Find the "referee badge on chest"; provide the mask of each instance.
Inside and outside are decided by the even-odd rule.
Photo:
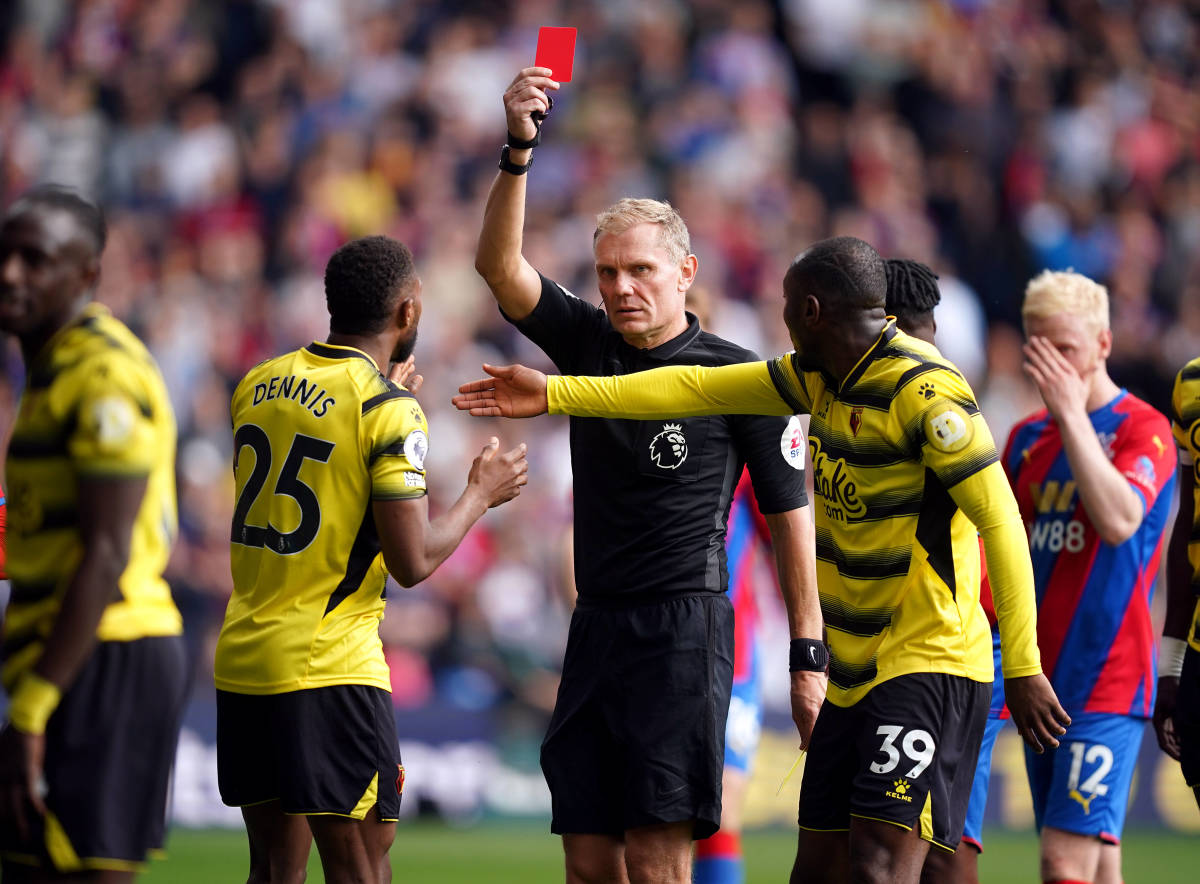
[[[653,463],[661,469],[672,470],[677,469],[686,461],[688,454],[688,445],[682,424],[676,423],[664,423],[661,431],[650,441],[650,456]]]

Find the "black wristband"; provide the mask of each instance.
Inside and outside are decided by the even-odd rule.
[[[820,640],[804,638],[791,639],[789,657],[789,672],[806,671],[825,672],[830,662],[830,656],[827,646]]]
[[[546,112],[533,112],[530,117],[536,129],[533,139],[525,139],[517,137],[510,131],[506,132],[507,137],[506,144],[510,147],[516,149],[530,149],[539,145],[542,124],[552,109],[554,102],[552,96],[547,96],[549,104]]]
[[[507,144],[502,147],[501,155],[498,168],[515,176],[524,175],[533,164],[533,159],[532,155],[527,163],[523,165],[518,165],[510,160],[509,156],[511,148]]]
[[[507,138],[506,142],[507,146],[516,149],[530,149],[536,147],[540,142],[540,126],[538,126],[535,136],[531,139],[523,139],[516,136],[510,131],[507,132]]]

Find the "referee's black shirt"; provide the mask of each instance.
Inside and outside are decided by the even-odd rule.
[[[574,479],[574,567],[579,600],[597,602],[726,590],[725,526],[732,496],[743,467],[748,465],[757,501],[763,514],[784,512],[807,504],[802,472],[784,458],[785,436],[791,438],[787,417],[723,415],[652,421],[571,417],[571,457]],[[562,374],[593,376],[621,375],[673,364],[712,366],[758,360],[752,352],[701,330],[691,313],[686,332],[649,351],[632,347],[613,329],[604,310],[576,298],[554,282],[542,276],[542,296],[531,315],[513,324],[544,351]]]

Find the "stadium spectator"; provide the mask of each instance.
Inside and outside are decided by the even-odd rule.
[[[0,222],[0,329],[18,338],[26,370],[26,388],[8,447],[9,509],[7,567],[13,585],[4,623],[0,676],[11,701],[0,741],[0,859],[5,880],[79,880],[84,874],[108,882],[131,881],[149,853],[163,847],[168,784],[176,748],[187,679],[179,613],[163,576],[176,523],[174,416],[159,371],[139,339],[93,299],[107,233],[100,209],[68,189],[42,186],[10,205]]]
[[[228,2],[0,2],[0,198],[4,204],[53,175],[94,187],[111,223],[97,298],[144,339],[163,370],[179,422],[180,533],[167,571],[197,663],[194,710],[208,715],[212,647],[231,588],[227,536],[232,507],[228,394],[253,364],[325,334],[321,276],[327,257],[346,239],[382,230],[410,244],[431,291],[421,332],[430,393],[422,400],[440,445],[431,455],[430,498],[436,511],[457,497],[457,464],[473,444],[449,416],[447,378],[463,377],[482,360],[550,364],[499,316],[471,266],[479,208],[493,177],[502,110],[493,99],[533,53],[537,25],[554,20],[580,27],[575,77],[531,180],[526,246],[534,266],[576,292],[592,291],[593,259],[587,238],[596,212],[627,193],[669,199],[687,219],[704,278],[719,296],[715,332],[761,353],[789,347],[777,308],[777,285],[798,244],[845,232],[928,264],[940,274],[945,297],[938,314],[948,358],[952,279],[987,317],[986,370],[972,385],[997,439],[1041,402],[1020,369],[1020,292],[1028,278],[1077,254],[1108,268],[1118,349],[1108,360],[1114,381],[1166,412],[1177,368],[1200,351],[1200,171],[1196,16],[1172,2],[1052,3],[719,0],[479,4],[345,0]],[[395,633],[396,650],[427,670],[429,709],[460,703],[456,674],[467,668],[488,685],[495,704],[482,713],[507,739],[524,674],[478,614],[471,589],[482,578],[498,583],[510,562],[461,553],[462,567],[441,568],[419,591],[444,627]],[[534,476],[505,527],[542,583],[545,643],[562,645],[567,617],[555,593],[556,553],[542,541],[560,531],[570,474],[560,422],[547,419],[528,426]],[[0,430],[11,425],[24,374],[15,344],[0,346]],[[1079,130],[1086,134],[1089,192],[1081,194],[1058,173]],[[168,165],[202,134],[215,146],[200,180]],[[494,549],[491,523],[476,526],[469,548]],[[962,347],[985,353],[966,315]],[[178,206],[173,192],[214,204]],[[560,654],[545,652],[551,679]]]
[[[1180,761],[1184,780],[1193,791],[1200,806],[1200,619],[1200,601],[1196,583],[1200,575],[1200,545],[1195,529],[1198,508],[1195,499],[1200,490],[1196,475],[1200,458],[1200,413],[1197,409],[1200,404],[1200,357],[1186,364],[1177,376],[1173,400],[1173,430],[1180,457],[1178,511],[1168,549],[1167,572],[1167,608],[1161,643],[1158,684],[1153,719],[1159,746],[1171,757]]]
[[[553,804],[552,831],[563,836],[568,882],[616,880],[691,882],[691,841],[711,836],[720,826],[722,761],[734,663],[733,611],[726,592],[725,519],[742,467],[747,466],[771,532],[793,640],[821,652],[792,669],[792,714],[805,745],[825,691],[825,664],[801,455],[783,446],[795,437],[785,419],[763,418],[668,419],[664,421],[571,421],[571,451],[574,474],[574,566],[577,597],[557,700],[540,756]],[[754,357],[749,351],[702,331],[696,317],[685,312],[685,299],[699,269],[683,219],[668,203],[623,199],[600,214],[593,237],[596,280],[605,309],[585,303],[536,270],[522,254],[526,179],[556,84],[547,68],[525,68],[503,93],[508,135],[486,208],[475,262],[505,316],[564,372],[625,374],[668,364],[726,364]]]
[[[679,413],[807,413],[817,498],[818,574],[823,583],[822,610],[831,648],[829,693],[813,732],[800,798],[800,832],[793,881],[918,881],[930,841],[952,851],[959,842],[993,681],[988,626],[978,599],[979,563],[976,529],[983,536],[1002,632],[1006,689],[1017,728],[1036,752],[1055,746],[1068,721],[1041,669],[1035,640],[1033,588],[1025,537],[988,430],[965,381],[932,347],[899,331],[885,313],[886,277],[882,259],[865,241],[843,236],[817,243],[797,257],[784,276],[784,317],[796,351],[768,362],[714,367],[667,367],[624,377],[552,377],[521,366],[485,367],[491,378],[463,385],[453,404],[476,415],[530,416],[551,409],[556,413],[648,419]]]
[[[500,455],[494,436],[471,466],[466,487],[452,508],[430,520],[424,465],[429,446],[426,419],[413,394],[392,380],[408,376],[421,313],[421,285],[407,247],[385,236],[353,240],[332,255],[324,275],[330,328],[328,338],[260,364],[234,391],[232,406],[237,502],[230,536],[234,587],[216,650],[215,681],[218,691],[218,774],[223,801],[242,808],[250,844],[251,881],[302,881],[311,841],[315,839],[327,879],[335,881],[391,881],[390,850],[404,782],[390,697],[391,681],[379,635],[388,572],[406,587],[422,581],[448,557],[486,510],[516,498],[527,477],[524,444]]]
[[[1038,597],[1038,643],[1047,672],[1072,722],[1056,749],[1042,754],[1026,753],[1026,764],[1041,841],[1042,881],[1121,884],[1120,842],[1136,758],[1154,701],[1154,643],[1150,607],[1176,469],[1167,418],[1116,384],[1105,367],[1113,342],[1107,290],[1079,273],[1046,271],[1028,282],[1022,309],[1027,337],[1025,369],[1040,391],[1046,407],[1013,427],[1002,458],[1027,527]]]

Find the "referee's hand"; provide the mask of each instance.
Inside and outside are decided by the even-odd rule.
[[[467,411],[473,416],[499,416],[511,418],[521,418],[539,415],[547,412],[547,376],[541,372],[521,365],[495,366],[484,364],[483,368],[491,377],[470,382],[460,386],[458,395],[452,397],[452,403],[459,410]]]
[[[1044,674],[1040,673],[1033,676],[1005,679],[1005,697],[1014,721],[1022,738],[1036,753],[1041,754],[1046,747],[1056,748],[1060,745],[1057,737],[1065,733],[1072,721],[1059,702],[1053,689]]]
[[[551,103],[547,91],[560,89],[560,84],[549,77],[552,72],[549,68],[537,67],[530,67],[521,70],[510,84],[503,97],[508,131],[519,138],[532,141],[539,132],[531,117],[534,112],[544,114],[549,111]]]

